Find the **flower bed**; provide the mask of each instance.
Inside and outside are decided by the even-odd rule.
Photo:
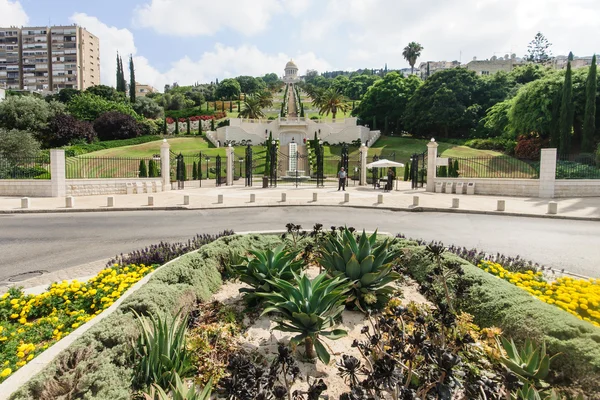
[[[99,314],[111,305],[131,286],[153,270],[155,266],[135,265],[123,265],[114,264],[86,282],[73,281],[51,284],[47,291],[38,295],[25,295],[22,290],[12,288],[0,298],[0,383],[50,346]]]
[[[592,323],[595,327],[600,327],[600,279],[574,279],[570,277],[562,277],[553,282],[547,282],[540,271],[534,272],[530,270],[526,272],[512,272],[505,269],[500,264],[483,260],[477,266],[485,271],[501,278],[528,292],[542,301],[549,304],[553,304],[582,320]]]

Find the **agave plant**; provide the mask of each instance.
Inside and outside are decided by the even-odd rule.
[[[263,312],[263,315],[270,312],[276,313],[272,319],[278,324],[275,329],[286,332],[299,333],[290,340],[296,345],[304,341],[306,356],[311,359],[318,357],[325,364],[329,363],[330,356],[320,337],[336,340],[347,335],[347,331],[340,329],[332,329],[336,320],[344,310],[344,303],[349,287],[345,279],[338,277],[329,280],[324,272],[311,281],[304,273],[301,277],[294,273],[294,279],[291,283],[281,279],[269,280],[270,285],[276,290],[271,293],[259,293],[261,297],[265,299],[267,306]]]
[[[141,317],[134,311],[140,325],[141,333],[135,346],[136,360],[136,375],[139,383],[143,386],[148,387],[154,384],[167,389],[176,383],[176,376],[186,377],[192,372],[191,356],[186,347],[187,318],[180,316],[181,311],[171,320],[159,316]]]
[[[551,357],[546,353],[546,346],[544,341],[539,348],[533,341],[526,339],[523,349],[519,349],[512,339],[508,340],[502,336],[500,340],[496,339],[498,347],[504,350],[506,356],[501,356],[501,362],[521,379],[525,384],[530,382],[536,385],[543,385],[543,381],[549,373],[550,363],[558,354]]]
[[[211,395],[212,387],[212,378],[209,382],[202,390],[193,385],[189,387],[185,384],[177,373],[174,373],[174,384],[172,387],[171,394],[158,385],[154,384],[151,387],[148,393],[144,393],[145,400],[209,400]]]
[[[332,276],[344,276],[352,283],[352,294],[347,298],[347,303],[353,303],[360,309],[364,311],[368,308],[379,308],[386,304],[394,290],[388,284],[398,279],[400,275],[392,270],[391,262],[397,255],[388,250],[389,243],[387,239],[376,247],[376,232],[369,236],[363,231],[358,241],[349,228],[345,228],[338,231],[333,231],[325,241],[322,256],[319,262],[328,272]]]
[[[268,281],[275,278],[290,281],[294,278],[294,275],[300,272],[303,266],[302,260],[296,260],[299,253],[298,251],[284,251],[284,245],[281,245],[276,248],[262,251],[250,251],[252,256],[247,258],[239,265],[233,267],[241,281],[251,286],[251,288],[242,288],[239,292],[246,293],[245,298],[248,303],[255,303],[260,300],[257,293],[270,293],[273,289]]]

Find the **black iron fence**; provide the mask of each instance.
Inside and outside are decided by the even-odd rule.
[[[519,159],[508,156],[490,156],[488,157],[456,158],[449,158],[449,164],[441,166],[438,162],[437,173],[437,177],[485,178],[501,178],[524,179],[539,179],[539,161]]]
[[[105,179],[126,178],[160,177],[160,158],[124,158],[102,157],[67,157],[65,165],[66,179],[92,179],[101,178]]]
[[[579,154],[577,155],[562,155],[558,156],[556,168],[556,179],[600,179],[600,164],[598,158],[593,154]]]
[[[7,158],[0,157],[0,179],[50,179],[50,161],[48,157],[45,157]]]

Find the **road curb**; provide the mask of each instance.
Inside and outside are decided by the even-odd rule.
[[[101,212],[147,211],[203,211],[229,209],[261,208],[278,207],[340,207],[360,209],[367,209],[384,210],[402,212],[428,212],[487,215],[553,219],[584,221],[600,221],[600,217],[587,217],[560,215],[540,214],[477,210],[435,207],[425,207],[421,206],[415,207],[370,206],[345,204],[317,204],[295,203],[289,202],[285,204],[263,204],[222,206],[208,207],[192,207],[180,206],[158,207],[147,206],[141,207],[98,208],[66,209],[61,208],[57,209],[0,210],[0,215],[25,214],[49,214]]]

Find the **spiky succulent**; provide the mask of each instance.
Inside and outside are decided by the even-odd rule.
[[[368,237],[364,231],[358,241],[349,229],[345,228],[331,233],[325,242],[319,263],[327,270],[330,276],[344,276],[352,283],[352,292],[347,301],[351,304],[355,304],[361,310],[380,308],[385,304],[394,290],[389,284],[401,276],[392,270],[391,262],[396,258],[397,254],[388,250],[389,244],[387,238],[383,243],[376,245],[377,232]]]

